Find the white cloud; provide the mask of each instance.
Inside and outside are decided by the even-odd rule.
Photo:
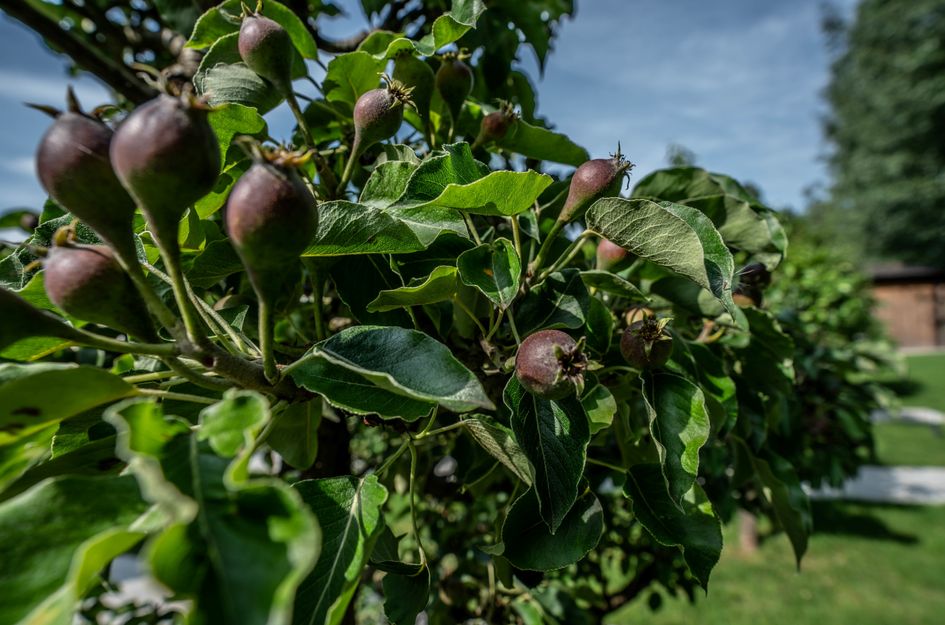
[[[19,156],[17,157],[10,157],[0,158],[0,169],[18,176],[24,176],[33,177],[35,174],[34,156]]]

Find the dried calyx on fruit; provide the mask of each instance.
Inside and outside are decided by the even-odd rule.
[[[351,150],[339,190],[341,192],[349,180],[355,164],[362,153],[369,147],[394,135],[402,124],[405,106],[413,106],[411,88],[382,74],[386,86],[362,94],[356,103],[353,114],[355,134]]]
[[[244,63],[255,73],[271,82],[283,94],[291,90],[292,63],[294,56],[294,47],[289,33],[277,22],[259,13],[261,6],[261,1],[254,12],[243,3],[243,15],[237,42],[239,54]]]
[[[436,74],[436,87],[447,106],[452,118],[454,129],[457,123],[463,106],[473,87],[473,71],[464,61],[471,56],[464,50],[457,52],[449,52],[442,55],[441,60],[441,65]]]
[[[627,258],[629,254],[627,250],[603,237],[599,242],[596,251],[596,267],[598,270],[609,271],[619,263]]]
[[[763,303],[763,291],[771,283],[771,274],[762,263],[751,263],[736,273],[737,283],[733,290],[733,300],[740,306],[748,307],[753,306],[760,307]]]
[[[269,281],[262,277],[272,272],[285,272],[288,264],[296,262],[313,237],[318,224],[318,214],[315,198],[296,171],[309,160],[311,154],[254,147],[254,164],[237,181],[228,199],[226,211],[227,229],[231,240],[242,260],[257,292],[271,300],[274,295],[267,292],[266,285]]]
[[[584,340],[576,341],[561,330],[544,330],[532,334],[523,341],[517,352],[515,362],[515,376],[527,391],[541,398],[553,400],[573,396],[581,397],[584,386],[584,372],[587,367],[587,360],[582,350]]]
[[[105,325],[145,341],[156,341],[157,337],[150,317],[132,281],[118,263],[111,248],[105,246],[77,244],[69,241],[70,232],[67,228],[58,230],[54,237],[54,244],[43,263],[44,269],[44,286],[49,299],[66,313],[89,322]]]
[[[212,190],[220,171],[220,150],[217,138],[208,120],[209,105],[203,99],[195,97],[190,87],[176,94],[162,94],[134,110],[117,129],[110,150],[111,160],[118,178],[140,206],[156,239],[165,246],[176,245],[179,221],[189,206]]]
[[[71,88],[67,92],[67,110],[63,111],[39,105],[29,105],[50,115],[56,119],[40,141],[36,156],[37,173],[43,187],[55,201],[87,224],[126,259],[134,257],[132,226],[135,204],[116,176],[109,158],[109,151],[113,136],[113,130],[98,119],[83,112]]]
[[[618,145],[617,152],[608,159],[594,159],[587,161],[577,168],[572,177],[567,198],[558,220],[562,222],[569,222],[573,219],[580,216],[592,203],[598,199],[618,194],[624,177],[634,165],[624,158]]]
[[[655,368],[663,366],[668,361],[672,351],[672,338],[665,329],[670,319],[666,318],[658,319],[654,317],[648,317],[642,320],[633,322],[623,333],[620,344],[620,351],[627,362],[638,369]]]
[[[487,145],[490,143],[500,141],[505,138],[514,123],[518,120],[518,116],[515,112],[511,103],[502,101],[500,105],[499,109],[484,116],[481,123],[479,133],[473,145],[473,150],[477,147]]]

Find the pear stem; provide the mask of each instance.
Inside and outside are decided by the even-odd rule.
[[[586,230],[576,238],[562,255],[546,270],[536,279],[536,282],[540,282],[556,271],[568,264],[576,255],[580,251],[580,247],[587,238],[599,234],[591,230]]]
[[[543,265],[551,249],[552,245],[568,222],[559,218],[554,224],[543,242],[534,260],[529,267],[529,273],[534,276]]]
[[[342,197],[348,184],[353,173],[354,166],[360,155],[360,137],[356,134],[355,138],[352,144],[352,148],[345,166],[341,181],[340,181],[335,194]]]
[[[266,298],[260,297],[259,299],[258,318],[258,328],[260,347],[262,353],[264,373],[269,382],[275,384],[278,380],[279,376],[273,349],[274,337],[274,322],[272,318],[271,305]]]
[[[178,354],[177,346],[173,343],[142,343],[122,341],[108,337],[103,336],[78,328],[72,328],[71,338],[87,346],[120,353],[132,353],[163,357],[174,357]]]

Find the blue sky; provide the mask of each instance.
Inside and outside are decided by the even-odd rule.
[[[666,146],[677,142],[696,152],[698,165],[760,184],[770,205],[802,208],[804,187],[825,181],[820,118],[825,109],[820,94],[827,82],[829,57],[819,26],[821,0],[715,0],[578,0],[576,18],[564,23],[543,77],[539,76],[532,53],[527,49],[521,61],[538,85],[540,112],[597,157],[613,152],[619,139],[627,156],[637,164],[635,179],[665,164]],[[107,101],[107,92],[91,77],[69,78],[64,61],[45,48],[36,36],[4,14],[0,19],[0,144],[0,210],[21,206],[40,206],[44,197],[33,172],[33,151],[48,122],[45,116],[22,105],[25,101],[61,105],[67,81],[75,86],[80,98],[88,107]],[[366,23],[358,2],[341,0],[349,15],[323,24],[326,34],[351,34]],[[291,121],[287,112],[279,110],[268,116],[274,137],[287,136]],[[836,0],[841,9],[850,13],[858,0]]]

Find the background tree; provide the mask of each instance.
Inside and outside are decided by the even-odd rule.
[[[849,238],[852,230],[861,232],[865,252],[870,256],[945,267],[945,144],[945,47],[939,44],[945,37],[945,0],[916,0],[904,3],[893,0],[862,0],[851,23],[845,23],[833,13],[825,19],[825,27],[838,51],[826,97],[832,109],[825,124],[825,133],[833,148],[830,158],[833,183],[828,192],[826,204],[814,207],[812,217],[828,225],[834,224],[837,237]],[[830,215],[839,211],[839,218]]]

